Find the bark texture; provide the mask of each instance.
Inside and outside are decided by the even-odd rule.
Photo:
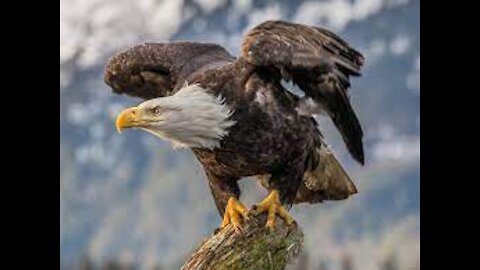
[[[266,215],[262,214],[251,218],[244,224],[242,235],[236,234],[231,224],[215,233],[201,244],[194,253],[190,256],[180,270],[222,270],[227,269],[244,270],[248,269],[257,270],[282,270],[300,254],[303,244],[303,233],[297,224],[288,226],[283,220],[277,217],[275,230],[271,232],[264,227],[266,220]]]

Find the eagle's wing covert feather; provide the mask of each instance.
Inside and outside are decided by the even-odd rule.
[[[185,82],[188,76],[206,65],[216,62],[224,62],[233,61],[234,59],[224,48],[216,44],[189,42],[174,42],[170,43],[147,43],[131,47],[114,55],[109,60],[105,68],[105,82],[112,87],[113,91],[118,94],[126,94],[130,96],[139,97],[143,99],[150,99],[174,94]]]
[[[340,132],[352,156],[361,163],[364,164],[363,142],[362,144],[363,131],[349,100],[348,88],[350,85],[349,76],[359,76],[364,59],[361,53],[352,48],[343,40],[328,30],[316,27],[280,21],[267,21],[255,27],[246,34],[241,47],[242,57],[255,66],[277,69],[284,80],[291,80],[305,92],[306,96],[311,98],[322,108],[327,112]]]

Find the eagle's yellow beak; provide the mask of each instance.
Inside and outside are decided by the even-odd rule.
[[[118,132],[121,133],[122,130],[126,128],[133,127],[139,122],[138,115],[139,115],[138,110],[136,107],[132,107],[124,110],[119,114],[116,120],[116,127]]]

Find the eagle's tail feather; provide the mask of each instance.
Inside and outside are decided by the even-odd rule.
[[[316,203],[325,200],[342,200],[357,192],[355,185],[334,154],[330,149],[325,146],[315,148],[314,154],[316,157],[317,161],[314,167],[304,173],[303,182],[298,191],[295,203],[307,202],[312,203]]]

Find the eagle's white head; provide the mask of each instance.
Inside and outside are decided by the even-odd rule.
[[[171,96],[152,99],[144,102],[135,107],[127,108],[118,115],[116,122],[117,129],[120,133],[124,128],[138,128],[149,132],[161,138],[171,141],[176,148],[181,147],[195,147],[212,149],[218,146],[221,139],[228,134],[228,128],[234,125],[235,121],[229,119],[233,112],[228,108],[221,96],[216,97],[208,93],[201,87],[197,84],[186,85],[175,94]]]

